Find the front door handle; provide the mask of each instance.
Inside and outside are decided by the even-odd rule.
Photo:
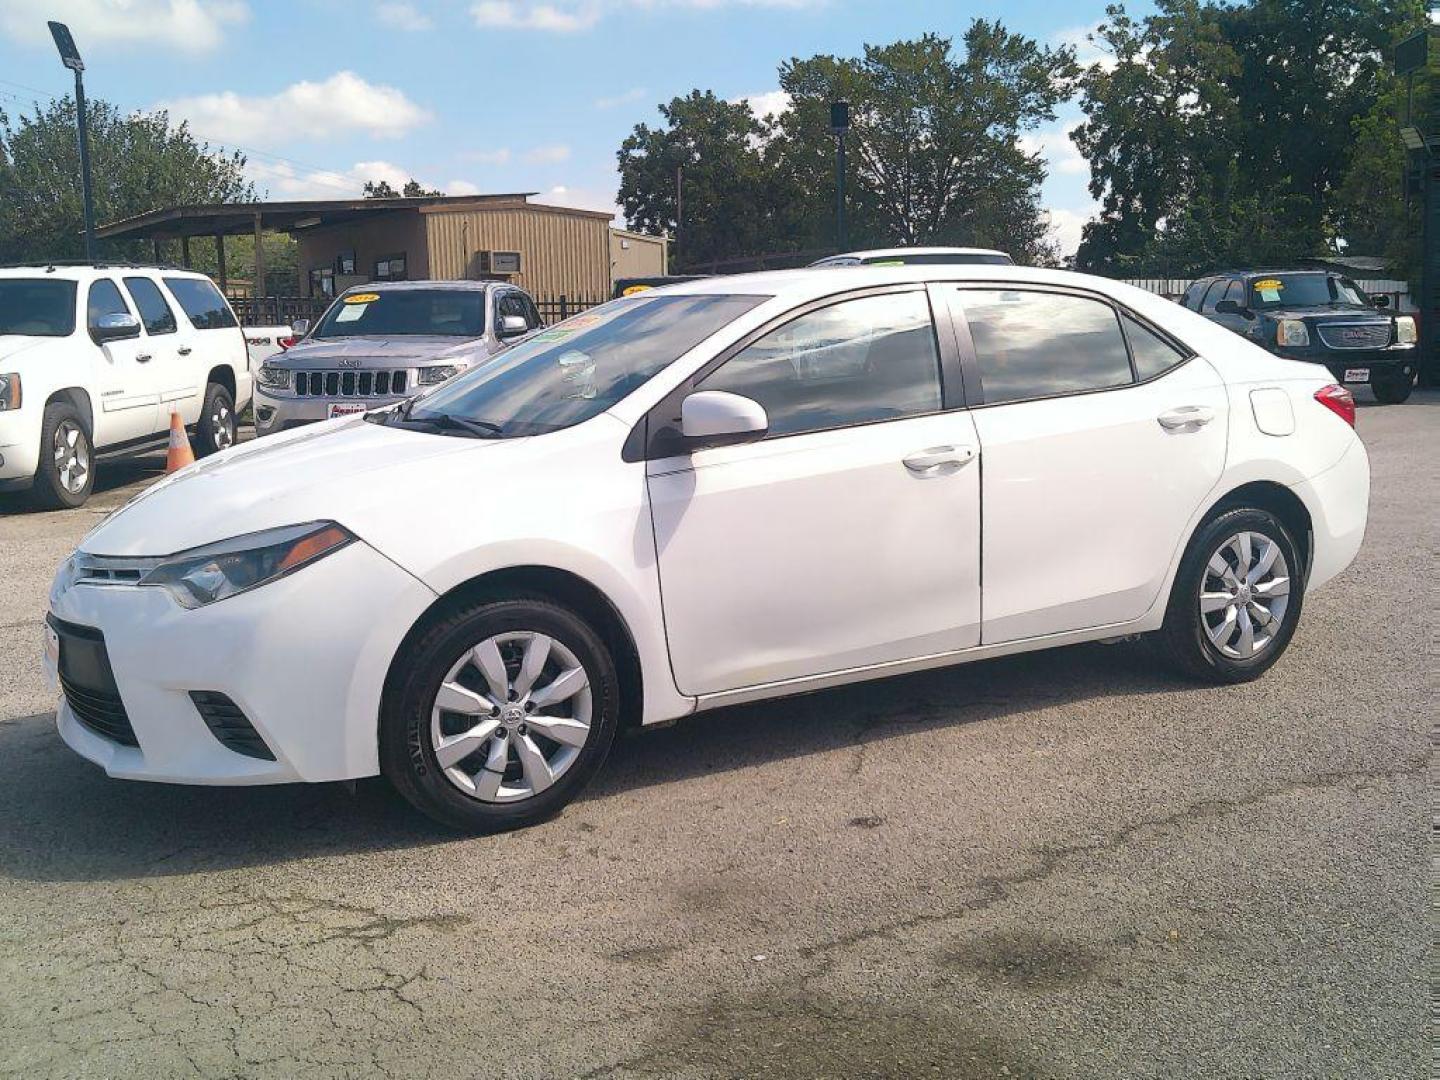
[[[177,351],[180,356],[187,356],[191,354],[192,350],[190,346],[180,346]]]
[[[138,363],[147,363],[152,359],[152,355],[149,353],[138,353],[135,358]]]
[[[945,470],[946,466],[960,467],[966,464],[974,458],[975,450],[969,447],[937,446],[910,454],[903,459],[904,466],[911,472],[922,476],[937,475],[944,471],[953,471],[955,469]]]
[[[1196,430],[1212,421],[1216,415],[1211,407],[1191,405],[1179,407],[1160,414],[1157,418],[1158,423],[1167,430],[1178,430],[1191,429]]]

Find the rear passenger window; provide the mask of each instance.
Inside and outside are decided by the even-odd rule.
[[[767,410],[770,436],[789,435],[936,412],[942,407],[939,359],[927,296],[922,292],[885,294],[843,301],[801,316],[756,340],[702,382],[703,389],[729,391],[755,399]]]
[[[126,287],[135,303],[147,333],[152,336],[173,333],[177,331],[177,322],[172,310],[155,283],[148,278],[138,277],[128,277],[124,279]]]
[[[989,404],[1116,387],[1133,382],[1128,353],[1116,313],[1108,304],[1078,296],[1017,290],[966,290],[961,291],[961,301],[979,364],[985,402]]]
[[[1129,343],[1137,377],[1141,380],[1146,380],[1162,373],[1187,359],[1186,355],[1127,314],[1123,318],[1126,337]]]
[[[234,315],[219,292],[209,280],[198,278],[165,277],[164,282],[181,306],[197,330],[230,328],[237,325]]]

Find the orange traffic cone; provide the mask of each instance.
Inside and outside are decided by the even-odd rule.
[[[184,425],[178,412],[172,410],[166,468],[167,474],[194,463],[195,459]]]

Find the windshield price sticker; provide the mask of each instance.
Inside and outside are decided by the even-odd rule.
[[[1253,283],[1253,288],[1265,302],[1273,302],[1278,300],[1284,287],[1283,281],[1276,279],[1263,279]]]
[[[347,300],[347,306],[342,308],[336,315],[334,321],[338,324],[360,320],[368,308],[368,304],[356,304],[349,306],[352,302]]]
[[[342,302],[348,305],[354,304],[359,305],[368,304],[376,301],[380,299],[379,294],[371,293],[360,293],[344,297]]]

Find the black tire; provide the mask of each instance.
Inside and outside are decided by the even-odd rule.
[[[620,713],[620,685],[613,659],[600,636],[577,615],[547,599],[525,596],[479,602],[447,616],[420,634],[399,656],[382,705],[379,736],[381,772],[408,802],[439,823],[468,833],[488,833],[524,827],[549,818],[571,801],[600,769],[613,743]],[[489,802],[465,792],[447,777],[437,762],[431,738],[431,707],[447,674],[466,652],[497,634],[532,632],[546,635],[569,651],[585,670],[590,691],[590,733],[574,760],[548,788],[515,802]],[[526,731],[523,725],[510,735],[512,740]],[[519,768],[512,753],[509,768]]]
[[[32,500],[37,506],[47,509],[66,509],[79,507],[87,501],[93,490],[95,470],[94,451],[88,427],[78,410],[68,402],[58,401],[47,405],[43,413],[39,461],[31,493]],[[62,428],[75,435],[75,453],[82,456],[86,466],[83,484],[72,490],[62,478],[62,470],[56,456],[56,436]]]
[[[1202,681],[1221,684],[1246,682],[1259,677],[1281,657],[1293,636],[1303,608],[1305,568],[1299,548],[1281,520],[1266,510],[1250,507],[1235,507],[1221,510],[1198,530],[1183,558],[1173,586],[1163,626],[1156,638],[1162,654],[1180,673]],[[1271,634],[1268,643],[1246,659],[1228,655],[1211,639],[1201,607],[1201,593],[1205,590],[1211,558],[1229,538],[1246,532],[1260,535],[1277,544],[1288,573],[1288,601],[1280,617],[1280,628]],[[1218,621],[1224,617],[1223,613],[1211,616]]]
[[[1401,404],[1408,400],[1412,393],[1414,382],[1413,378],[1403,377],[1377,381],[1372,384],[1372,390],[1378,402],[1389,405]]]
[[[212,454],[235,444],[237,431],[237,417],[233,397],[225,386],[211,382],[207,387],[200,418],[197,424],[194,451],[197,458]]]

